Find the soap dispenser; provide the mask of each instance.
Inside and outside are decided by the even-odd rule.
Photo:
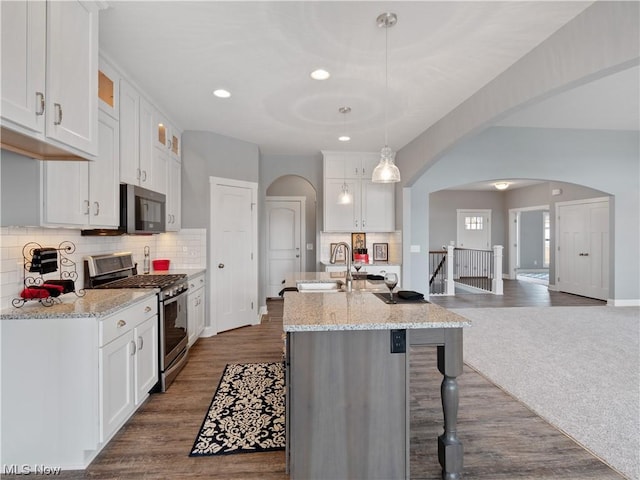
[[[149,274],[150,272],[150,250],[149,246],[145,246],[144,249],[143,269],[143,273],[145,274]]]

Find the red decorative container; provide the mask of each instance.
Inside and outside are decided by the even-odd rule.
[[[165,271],[169,270],[170,263],[170,259],[156,259],[152,261],[153,269],[155,271]]]

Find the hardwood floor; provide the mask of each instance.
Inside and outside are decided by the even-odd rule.
[[[516,280],[503,280],[503,295],[466,293],[458,293],[454,296],[441,296],[433,295],[428,300],[446,308],[484,308],[562,306],[602,306],[607,305],[605,301],[559,292],[549,291],[546,285]]]
[[[189,453],[226,364],[268,361],[279,361],[282,357],[282,301],[268,301],[269,314],[260,325],[243,328],[199,340],[190,352],[189,363],[166,394],[153,394],[107,446],[86,471],[63,472],[55,477],[64,479],[286,479],[284,451],[205,457],[188,457]],[[611,480],[623,478],[595,457],[467,366],[459,380],[460,386],[459,436],[465,447],[464,474],[466,479],[491,480],[504,479]],[[441,375],[437,372],[435,348],[422,347],[412,350],[411,399],[411,479],[440,480],[436,438],[443,431],[440,398]]]

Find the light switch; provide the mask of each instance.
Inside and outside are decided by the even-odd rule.
[[[420,245],[411,245],[410,248],[410,253],[419,253],[421,252],[421,248]]]
[[[313,249],[313,243],[308,243],[306,244],[306,248],[308,251],[312,251]]]

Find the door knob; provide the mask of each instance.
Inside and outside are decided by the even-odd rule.
[[[219,263],[218,266],[219,270],[220,269],[224,268],[225,265],[223,263]]]

